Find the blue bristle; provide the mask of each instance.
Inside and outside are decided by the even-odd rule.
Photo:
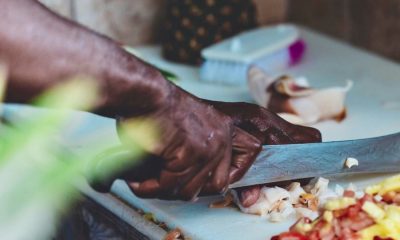
[[[201,80],[208,82],[212,82],[228,84],[237,85],[246,84],[247,78],[248,65],[240,63],[235,62],[221,61],[213,61],[207,60],[202,64],[200,71],[200,76]]]
[[[274,74],[278,73],[284,70],[289,65],[290,59],[289,53],[287,49],[283,49],[258,59],[254,62],[250,64],[248,63],[228,61],[213,60],[207,59],[202,65],[200,69],[200,77],[202,81],[224,84],[235,85],[243,85],[247,84],[247,73],[250,66],[254,65],[260,68],[269,73]]]

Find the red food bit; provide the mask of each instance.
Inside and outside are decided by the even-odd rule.
[[[321,240],[330,240],[334,239],[335,235],[335,233],[332,226],[326,226],[322,228],[319,231],[319,236]]]
[[[358,201],[358,203],[349,207],[348,206],[348,211],[347,213],[348,217],[353,218],[357,217],[360,212],[362,207],[360,203]]]
[[[334,210],[333,212],[333,216],[336,218],[340,218],[343,217],[347,215],[348,211],[347,209],[337,209],[339,210]]]
[[[366,201],[375,202],[374,197],[372,195],[366,194],[359,200],[359,201],[361,205],[362,206]]]
[[[332,224],[333,228],[333,232],[334,231],[336,236],[341,236],[342,234],[342,230],[340,226],[339,221],[338,219],[333,219]]]
[[[362,210],[362,206],[366,201],[377,202],[372,195],[365,194],[362,198],[357,200],[356,204],[350,206],[344,209],[340,209],[332,211],[333,215],[333,219],[329,223],[321,218],[318,219],[313,222],[307,218],[300,219],[290,228],[290,232],[285,233],[275,237],[271,240],[297,240],[301,239],[312,240],[359,240],[361,239],[357,232],[373,225],[375,222],[367,213]],[[304,235],[302,235],[296,232],[296,226],[299,224],[304,224],[307,223],[313,223],[313,228]],[[386,200],[394,201],[395,197],[400,205],[400,193],[395,193],[390,196],[386,196]],[[352,190],[344,193],[344,197],[351,197],[354,193]],[[388,238],[383,238],[375,237],[374,240],[395,240]]]
[[[396,193],[395,191],[394,191],[389,191],[389,192],[383,195],[382,198],[383,201],[390,204],[391,202],[392,204],[394,197],[395,199]]]
[[[358,216],[357,216],[352,219],[352,223],[350,226],[351,229],[355,231],[359,231],[370,226],[374,224],[374,220],[369,217],[366,213],[362,212],[360,212]]]
[[[343,194],[344,197],[348,197],[352,198],[355,197],[355,192],[351,190],[345,190]]]
[[[280,236],[275,236],[270,239],[272,240],[309,240],[309,238],[299,233],[295,232],[285,232],[279,235]]]
[[[397,193],[393,199],[393,203],[397,204],[395,205],[400,205],[400,193]]]
[[[309,236],[309,240],[320,240],[319,233],[318,231],[313,231]]]

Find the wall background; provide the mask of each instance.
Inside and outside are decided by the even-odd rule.
[[[288,21],[307,26],[311,28],[348,42],[356,46],[370,50],[394,60],[400,61],[400,0],[394,0],[301,0],[253,0],[258,8],[257,16],[260,23],[264,25]],[[156,42],[161,31],[160,26],[164,15],[163,11],[166,0],[39,0],[53,9],[65,16],[73,19],[87,26],[126,44],[135,45]]]

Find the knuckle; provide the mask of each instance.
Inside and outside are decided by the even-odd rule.
[[[261,141],[260,141],[254,137],[254,138],[251,144],[249,144],[249,147],[250,151],[256,154],[258,154],[262,149],[262,145]]]

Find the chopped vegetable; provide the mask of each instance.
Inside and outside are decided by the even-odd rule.
[[[256,203],[249,207],[243,207],[240,202],[236,192],[232,190],[233,200],[243,213],[265,216],[269,221],[274,222],[285,220],[291,216],[306,217],[314,220],[318,215],[317,210],[321,205],[320,199],[323,199],[324,203],[327,199],[338,196],[333,192],[328,189],[329,180],[323,178],[319,178],[310,182],[310,184],[306,186],[306,190],[301,187],[300,183],[296,182],[291,183],[286,189],[278,187],[263,187],[261,190],[260,195]],[[216,205],[223,205],[221,201]],[[215,207],[215,203],[209,206],[211,207]]]
[[[344,190],[342,197],[327,201],[322,210],[320,217],[311,222],[308,218],[301,219],[292,226],[289,232],[286,232],[272,238],[276,240],[283,239],[332,240],[336,239],[351,240],[400,240],[400,199],[400,175],[387,179],[380,183],[366,188],[364,195],[360,198],[356,198],[356,194],[354,190]],[[289,236],[293,236],[293,238],[286,238]],[[298,236],[302,238],[295,238]]]
[[[353,198],[345,197],[341,198],[340,198],[329,201],[325,204],[325,209],[330,211],[342,209],[349,207],[350,205],[354,205],[356,202],[357,201]]]

